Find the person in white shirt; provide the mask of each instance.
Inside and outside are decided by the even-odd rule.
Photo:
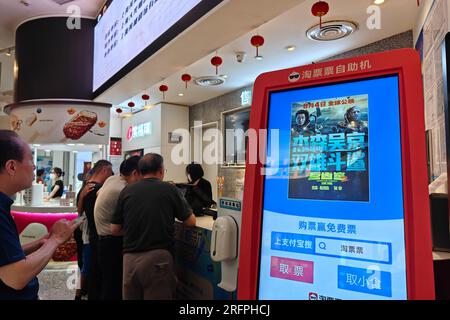
[[[126,186],[135,182],[141,179],[141,175],[139,171],[138,164],[141,158],[138,156],[133,156],[124,161],[121,165],[120,170],[120,176],[113,176],[107,179],[98,193],[95,205],[94,212],[95,225],[99,236],[98,245],[98,261],[101,271],[101,286],[102,290],[101,297],[102,300],[122,300],[122,295],[123,245],[122,236],[113,236],[110,227],[113,215],[116,209],[118,199],[121,192]]]

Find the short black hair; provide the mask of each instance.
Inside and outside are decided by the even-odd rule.
[[[94,166],[91,171],[92,171],[91,174],[92,175],[96,174],[102,170],[103,168],[111,166],[112,168],[112,163],[106,160],[98,160],[100,161],[96,162]]]
[[[295,115],[295,117],[296,119],[298,115],[303,114],[305,115],[305,123],[307,123],[309,121],[310,115],[308,111],[303,109],[298,111],[297,111]]]
[[[0,130],[0,173],[5,169],[6,162],[13,160],[17,161],[22,162],[24,157],[24,149],[23,144],[19,136],[14,131],[8,130]]]
[[[45,173],[45,169],[38,169],[36,173],[36,174],[39,178],[41,176]]]
[[[62,170],[61,168],[55,167],[54,166],[53,171],[58,177],[64,177],[65,175],[65,174]]]
[[[161,155],[154,153],[149,153],[144,156],[139,162],[139,169],[142,175],[156,173],[163,168],[164,162],[163,158]]]
[[[193,163],[189,164],[186,168],[186,172],[190,175],[192,181],[196,181],[204,176],[204,171],[201,165],[197,163],[191,162]]]
[[[121,175],[126,177],[131,175],[134,170],[138,170],[139,172],[139,162],[141,159],[141,157],[139,156],[133,156],[125,160],[121,163],[120,169],[120,173]]]

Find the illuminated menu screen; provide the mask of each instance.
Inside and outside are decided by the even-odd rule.
[[[201,0],[117,0],[112,2],[105,13],[101,18],[95,28],[94,61],[94,72],[93,91],[97,90],[107,81],[124,67],[197,5]]]
[[[367,299],[407,299],[401,150],[398,77],[390,76],[352,82],[278,92],[273,92],[270,97],[268,123],[269,132],[266,176],[264,182],[263,220],[259,276],[259,299],[297,299],[304,300]],[[273,142],[276,136],[280,137],[278,143]]]

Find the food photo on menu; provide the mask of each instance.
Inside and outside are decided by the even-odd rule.
[[[12,110],[10,117],[10,126],[12,130],[26,137],[32,143],[38,143],[44,141],[49,137],[53,139],[59,139],[54,143],[62,143],[70,141],[98,143],[102,143],[101,139],[107,135],[109,115],[109,110],[101,111],[97,110],[93,111],[82,108],[70,107],[66,109],[46,106],[47,107],[30,107],[25,110],[16,111]]]

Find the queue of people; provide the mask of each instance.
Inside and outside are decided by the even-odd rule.
[[[194,227],[196,223],[195,215],[187,199],[174,184],[163,182],[165,173],[164,160],[159,154],[150,153],[142,157],[134,156],[121,163],[119,176],[113,176],[111,163],[103,160],[96,163],[78,197],[78,207],[80,215],[84,214],[88,220],[85,226],[89,231],[89,253],[85,254],[86,243],[83,245],[82,266],[81,265],[82,288],[77,295],[78,300],[86,292],[88,300],[113,300],[174,299],[176,291],[176,280],[174,262],[174,243],[175,219],[182,221],[187,227]]]
[[[105,160],[98,161],[88,174],[77,197],[77,208],[80,219],[73,221],[62,220],[55,223],[49,234],[37,241],[22,247],[15,224],[10,212],[14,194],[31,186],[35,178],[32,152],[28,144],[12,131],[0,130],[0,149],[5,151],[0,154],[0,300],[38,300],[39,283],[36,276],[45,268],[58,247],[70,240],[74,234],[78,247],[78,264],[80,268],[80,290],[77,290],[76,299],[86,296],[90,300],[112,300],[175,299],[176,281],[174,262],[174,235],[176,218],[190,228],[196,225],[196,214],[201,215],[201,209],[213,204],[211,186],[203,177],[204,173],[200,165],[190,164],[186,170],[191,190],[184,195],[174,184],[163,182],[165,173],[164,160],[161,155],[152,153],[143,157],[135,156],[127,159],[120,165],[120,175],[114,176],[111,163]],[[62,190],[58,182],[64,174],[55,167],[52,172],[55,194]]]

